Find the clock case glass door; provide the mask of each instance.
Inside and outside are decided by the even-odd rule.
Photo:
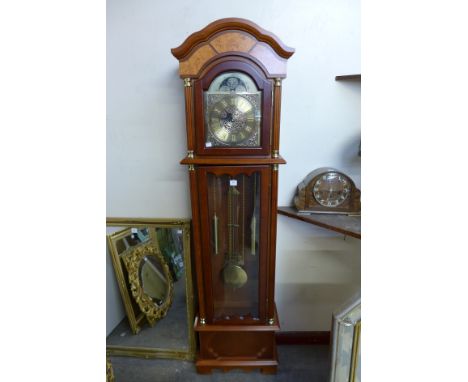
[[[271,109],[272,95],[272,82],[265,77],[261,70],[252,64],[241,61],[231,61],[219,63],[209,70],[201,79],[194,82],[196,118],[196,155],[259,155],[266,156],[270,154]]]
[[[268,309],[267,292],[267,280],[268,252],[269,192],[271,170],[269,166],[245,166],[241,168],[232,166],[204,166],[197,169],[200,179],[199,190],[202,197],[200,201],[201,222],[205,229],[203,233],[202,251],[206,297],[206,314],[208,323],[238,324],[265,324]]]

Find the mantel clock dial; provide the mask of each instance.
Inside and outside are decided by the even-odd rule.
[[[188,37],[182,45],[171,51],[179,61],[179,74],[184,80],[187,129],[187,156],[181,163],[189,166],[193,234],[199,308],[195,324],[200,346],[195,367],[199,373],[209,373],[214,368],[230,369],[235,368],[251,369],[258,368],[265,372],[274,373],[278,364],[275,337],[279,327],[274,298],[278,165],[286,163],[279,153],[279,134],[282,80],[286,77],[286,61],[294,52],[273,35],[248,20],[231,18],[216,21]]]
[[[319,204],[325,207],[336,207],[342,205],[350,195],[351,186],[347,177],[337,172],[330,171],[320,176],[314,183],[312,192],[315,199]]]

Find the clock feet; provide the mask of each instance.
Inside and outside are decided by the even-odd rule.
[[[270,366],[266,367],[262,367],[261,369],[261,373],[264,374],[276,374],[277,372],[277,366]]]
[[[213,361],[211,365],[200,366],[197,361],[196,370],[198,374],[211,374],[214,369],[220,370],[225,373],[234,370],[241,370],[247,373],[252,372],[259,371],[263,374],[267,374],[269,375],[277,373],[277,361],[269,361],[270,364],[266,366],[262,366],[261,362],[247,361],[242,365],[242,361],[238,361],[238,365],[226,366],[222,364],[222,361]],[[276,363],[274,365],[271,363]]]
[[[198,374],[212,374],[212,368],[208,366],[196,366],[196,370]]]

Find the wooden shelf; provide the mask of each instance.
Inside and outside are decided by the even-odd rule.
[[[325,214],[299,214],[294,207],[278,207],[278,214],[283,215],[328,229],[346,235],[359,239],[361,239],[361,216]]]
[[[341,81],[345,80],[352,81],[361,81],[361,74],[355,74],[351,75],[346,75],[336,76],[335,79],[337,81]]]

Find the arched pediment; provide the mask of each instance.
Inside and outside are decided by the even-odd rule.
[[[241,55],[260,63],[270,77],[277,77],[284,78],[286,74],[286,60],[294,54],[294,49],[283,44],[279,38],[249,20],[237,18],[224,18],[211,23],[204,28],[192,34],[178,47],[171,50],[172,54],[179,60],[179,73],[181,77],[188,77],[197,78],[207,63],[214,59],[232,54]]]

